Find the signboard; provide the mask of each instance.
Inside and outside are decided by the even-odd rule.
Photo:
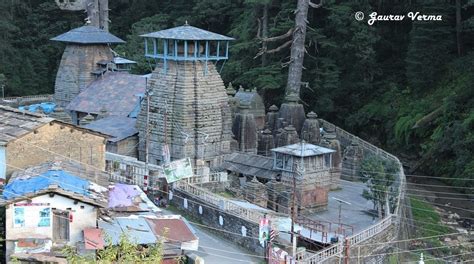
[[[190,158],[184,158],[186,159],[177,160],[167,164],[163,165],[163,167],[164,173],[168,183],[171,183],[180,180],[184,178],[188,178],[193,176],[193,171]]]
[[[51,209],[48,203],[18,203],[14,205],[14,222],[13,224],[14,228],[31,227],[51,227]]]
[[[269,240],[270,232],[270,220],[264,217],[264,218],[261,219],[259,225],[259,241],[262,247],[265,247],[265,243]]]

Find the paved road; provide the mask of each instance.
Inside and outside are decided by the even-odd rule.
[[[199,251],[188,251],[194,253],[204,259],[205,264],[229,264],[252,263],[263,263],[263,257],[256,257],[256,253],[249,252],[209,231],[208,228],[200,226],[190,223],[196,232],[199,239]],[[175,214],[177,213],[161,208],[163,214]]]
[[[199,227],[192,224],[199,238],[199,251],[194,253],[205,259],[205,264],[227,264],[250,263],[263,263],[263,258],[254,257],[255,253],[245,251],[236,245],[214,234],[209,232],[205,227]]]

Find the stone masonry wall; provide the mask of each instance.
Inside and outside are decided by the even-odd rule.
[[[54,99],[59,106],[64,107],[68,105],[77,95],[81,91],[87,87],[95,78],[91,72],[97,69],[97,62],[101,60],[112,60],[113,55],[108,45],[78,45],[68,44],[65,49],[58,70],[56,78]]]
[[[105,171],[105,138],[98,135],[89,133],[83,130],[79,130],[60,123],[52,122],[42,126],[35,131],[13,141],[8,144],[6,149],[7,173],[7,177],[18,168],[24,169],[30,166],[58,159],[69,159],[82,162],[80,163],[91,165],[92,169],[98,168]]]
[[[221,236],[257,254],[263,254],[263,248],[259,243],[258,238],[259,228],[258,224],[247,221],[231,214],[229,214],[220,210],[213,205],[207,204],[207,203],[178,190],[175,189],[170,203],[177,207],[188,215],[201,221],[205,225],[211,228],[210,230],[217,233]],[[242,233],[247,233],[245,238]],[[219,230],[224,230],[221,232],[217,231]]]
[[[205,160],[211,167],[218,166],[223,160],[223,155],[229,153],[231,136],[230,128],[231,124],[231,114],[225,89],[222,79],[212,63],[207,63],[207,73],[205,62],[179,62],[169,61],[166,73],[162,64],[158,64],[149,81],[149,86],[152,92],[150,99],[149,125],[150,135],[149,162],[155,164],[162,160],[162,149],[165,143],[169,146],[171,160],[189,157],[194,161]],[[142,108],[137,119],[137,125],[140,139],[139,152],[140,160],[144,160],[145,154],[145,147],[147,107],[147,99],[142,104]]]

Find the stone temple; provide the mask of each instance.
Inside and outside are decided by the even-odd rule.
[[[66,47],[62,57],[56,78],[54,99],[57,104],[62,107],[66,106],[82,91],[92,82],[97,78],[92,73],[98,69],[97,63],[101,61],[109,61],[113,59],[113,53],[109,46],[111,44],[116,44],[125,43],[124,41],[106,31],[93,26],[86,25],[78,28],[73,29],[65,33],[50,39],[52,40],[66,43]]]
[[[165,161],[190,157],[193,163],[215,167],[222,163],[224,154],[230,153],[231,129],[231,113],[224,84],[216,66],[217,62],[228,59],[228,44],[231,38],[187,25],[142,35],[145,39],[145,56],[158,62],[148,82],[147,93],[141,105],[141,109],[137,122],[140,142],[139,147],[139,156],[141,160],[145,160],[148,141],[148,161],[153,164],[161,164]]]

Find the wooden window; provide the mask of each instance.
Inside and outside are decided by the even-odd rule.
[[[61,210],[54,210],[53,213],[53,239],[56,241],[68,241],[69,239],[69,212]]]
[[[326,168],[330,168],[331,166],[331,154],[326,154],[324,155],[324,159],[325,163],[324,164]]]
[[[282,154],[284,153],[277,153],[275,154],[275,158],[274,165],[275,169],[278,169],[292,172],[293,162],[293,156]]]

